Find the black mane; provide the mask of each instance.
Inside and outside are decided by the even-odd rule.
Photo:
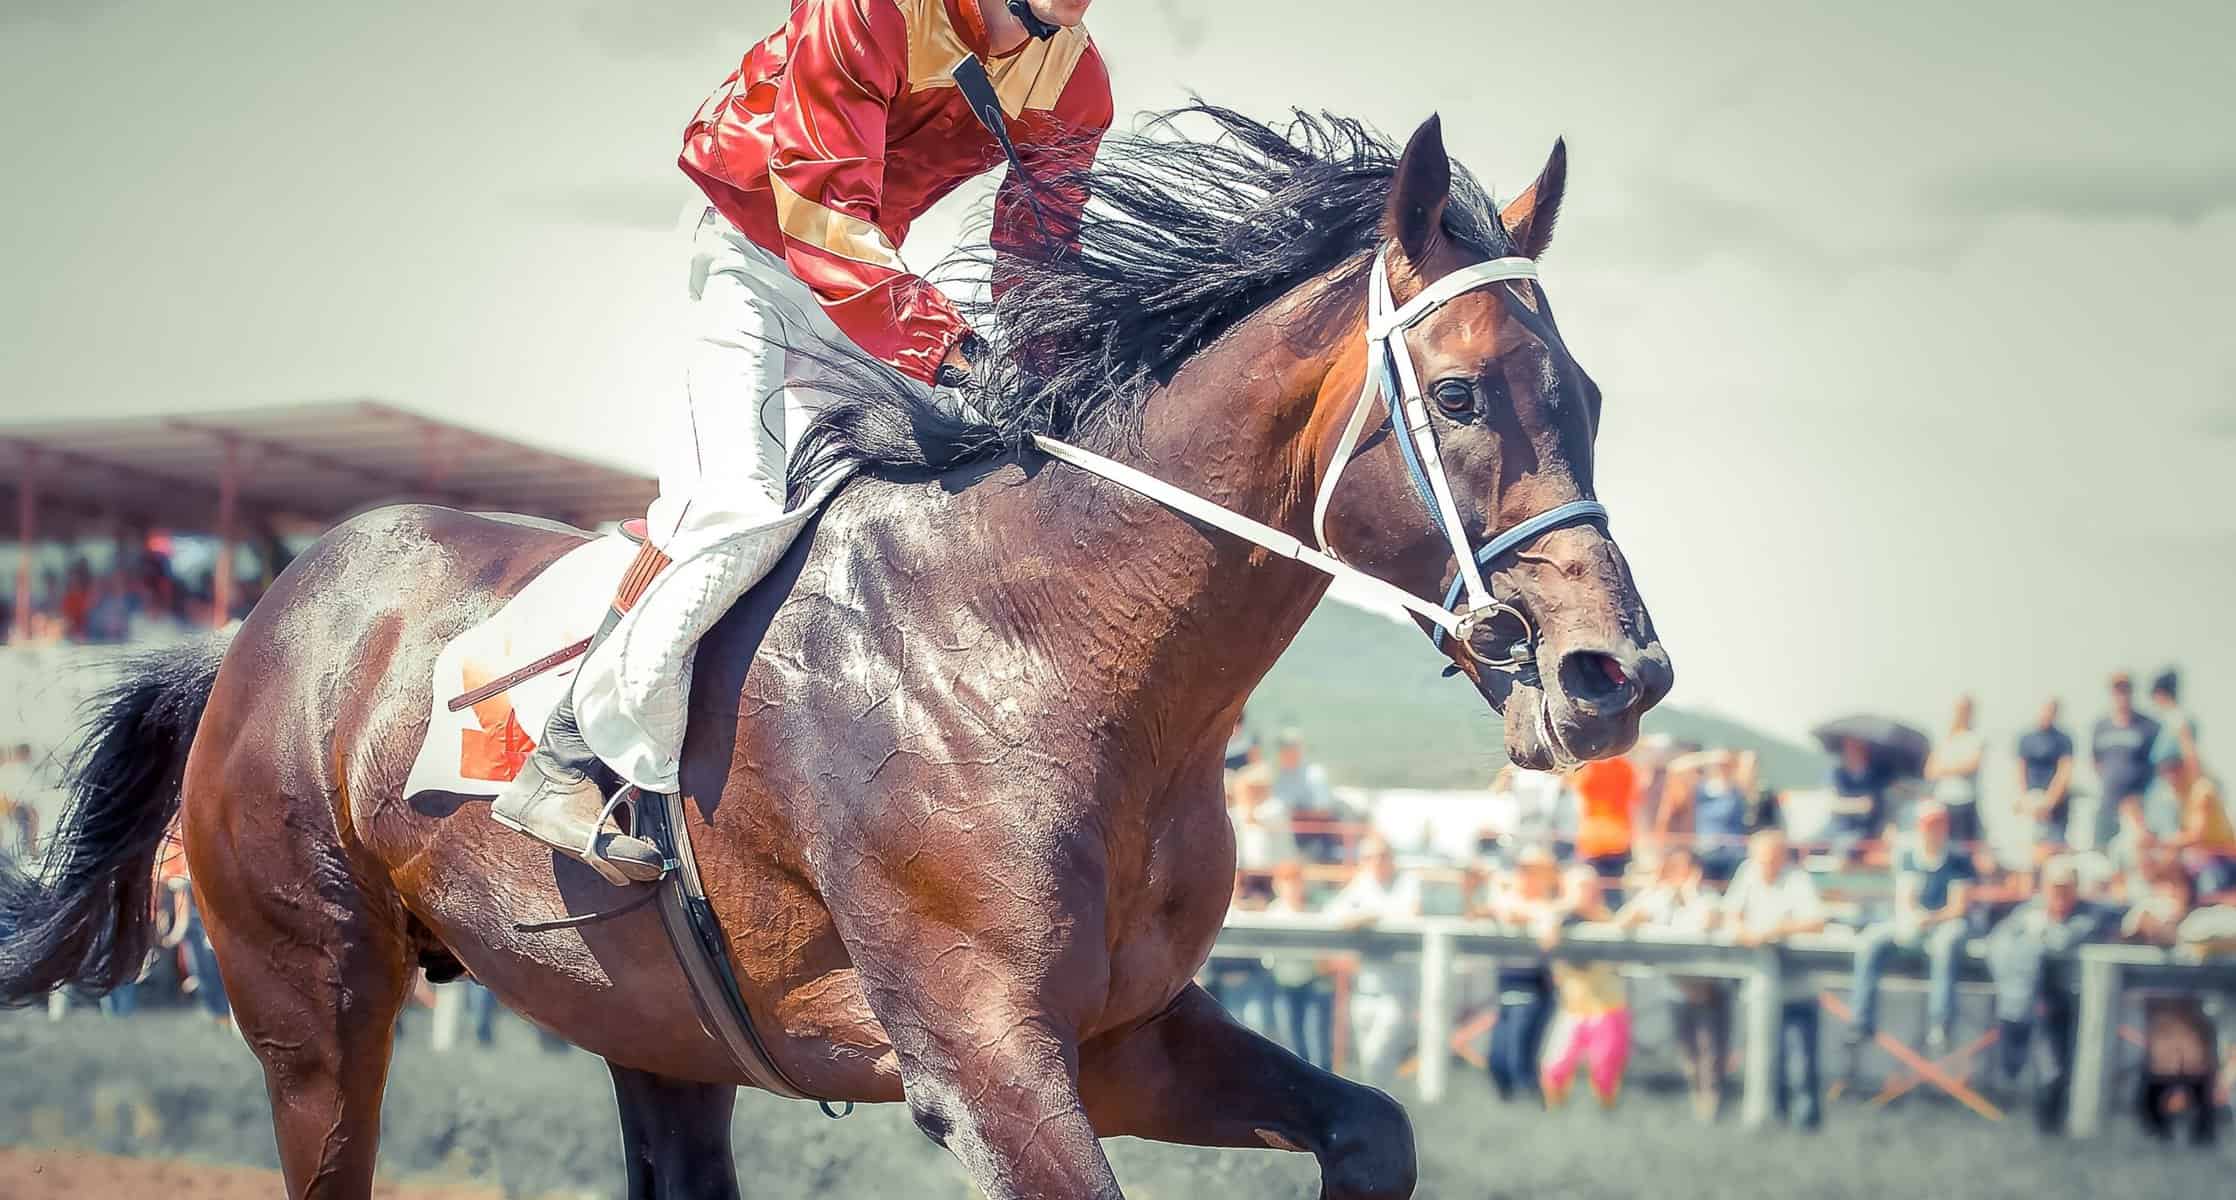
[[[1224,108],[1198,103],[1151,117],[1136,130],[1107,136],[1092,168],[1075,178],[1036,184],[1084,188],[1091,197],[1075,248],[1060,253],[1004,255],[999,301],[965,306],[965,315],[990,344],[975,366],[984,388],[974,399],[986,421],[958,421],[921,401],[889,369],[861,357],[827,365],[839,378],[834,398],[803,437],[790,469],[793,492],[826,469],[846,461],[877,472],[933,472],[1013,450],[1038,432],[1112,450],[1133,435],[1145,397],[1183,363],[1235,323],[1307,280],[1373,250],[1398,157],[1397,147],[1352,118],[1296,111],[1280,130]],[[1512,251],[1487,194],[1456,164],[1446,223],[1451,236],[1492,256]],[[968,265],[992,268],[982,247],[958,255]],[[1188,138],[1181,126],[1208,122],[1210,137]]]

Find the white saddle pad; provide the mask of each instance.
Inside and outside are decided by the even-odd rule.
[[[452,700],[593,635],[603,619],[620,578],[635,556],[636,544],[616,533],[586,543],[546,567],[490,618],[460,634],[442,649],[434,665],[429,726],[406,783],[406,796],[433,789],[469,795],[493,795],[517,775],[550,713],[571,685],[582,660],[578,657],[455,712],[449,706]]]

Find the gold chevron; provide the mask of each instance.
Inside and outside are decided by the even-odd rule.
[[[904,270],[900,255],[876,226],[833,209],[796,192],[773,170],[770,176],[780,229],[791,239],[819,247],[839,257],[868,265]]]

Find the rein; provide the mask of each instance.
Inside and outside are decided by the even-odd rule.
[[[1436,626],[1431,638],[1440,649],[1449,635],[1477,666],[1514,673],[1525,670],[1534,657],[1535,629],[1520,609],[1491,595],[1480,569],[1553,529],[1588,521],[1605,523],[1608,511],[1595,499],[1579,499],[1548,508],[1509,527],[1476,549],[1461,522],[1404,331],[1460,295],[1499,282],[1537,279],[1536,263],[1526,257],[1506,257],[1462,268],[1435,281],[1403,306],[1394,304],[1385,249],[1377,254],[1369,286],[1366,378],[1336,447],[1334,461],[1316,496],[1313,518],[1315,546],[1125,464],[1047,435],[1033,435],[1033,444],[1052,457],[1109,480],[1169,508],[1398,605]],[[1440,605],[1342,562],[1329,546],[1324,526],[1327,509],[1378,398],[1384,411],[1383,423],[1400,432],[1397,440],[1411,481],[1427,507],[1430,522],[1445,536],[1459,570]],[[1474,645],[1474,635],[1500,614],[1514,619],[1524,632],[1503,654],[1484,653]],[[1549,323],[1541,319],[1525,322],[1540,337],[1554,338]],[[1467,607],[1456,607],[1464,590]]]

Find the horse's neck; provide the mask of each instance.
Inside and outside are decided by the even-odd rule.
[[[1054,481],[1059,507],[1047,515],[1068,523],[1052,540],[1071,571],[1092,582],[1076,591],[1084,610],[1058,618],[1079,621],[1096,654],[1111,662],[1120,700],[1161,723],[1224,733],[1236,709],[1299,630],[1326,588],[1325,576],[1229,534],[1206,528],[1111,485],[1063,477]],[[1310,512],[1319,474],[1314,408],[1348,337],[1358,336],[1360,306],[1343,304],[1336,282],[1316,280],[1233,327],[1147,400],[1138,451],[1127,455],[1131,466],[1288,533],[1309,539]],[[1069,465],[1049,464],[1048,471],[1074,472]]]

